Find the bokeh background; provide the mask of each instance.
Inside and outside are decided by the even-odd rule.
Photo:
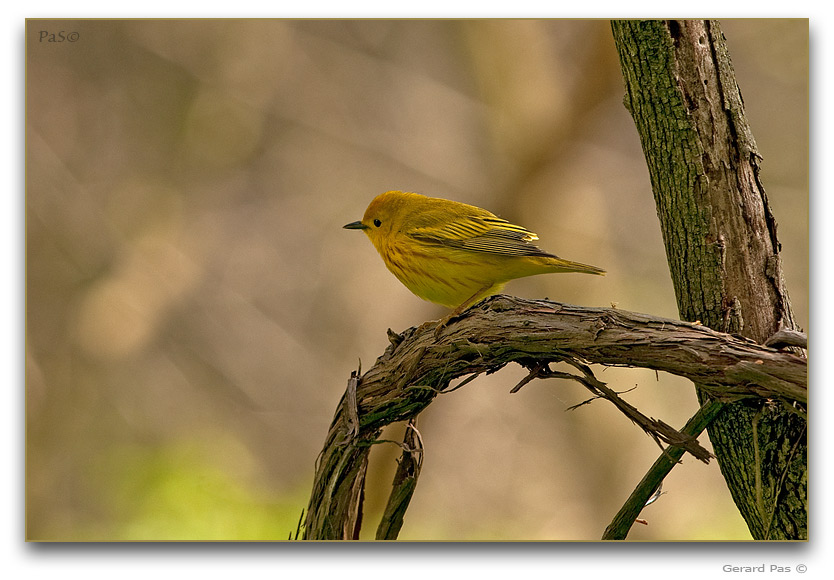
[[[541,246],[563,257],[604,267],[608,276],[552,275],[512,282],[506,292],[592,306],[610,306],[678,318],[640,141],[622,101],[623,87],[609,24],[606,20],[326,20],[64,21],[26,21],[26,537],[31,540],[285,540],[294,532],[310,492],[315,460],[351,369],[371,366],[387,345],[386,328],[400,331],[445,313],[411,295],[387,270],[365,236],[340,227],[361,217],[368,202],[382,191],[401,188],[479,205],[539,233]],[[659,453],[657,446],[603,400],[566,412],[588,396],[579,385],[562,381],[539,381],[509,395],[524,370],[510,367],[439,398],[419,418],[426,451],[421,479],[400,537],[405,540],[595,540]],[[800,325],[808,324],[808,20],[724,20],[722,24],[763,162],[763,180],[778,223],[788,287]],[[663,497],[642,512],[649,525],[635,525],[631,540],[741,540],[750,538],[714,462],[706,466],[687,456],[665,481]],[[680,427],[697,408],[690,382],[645,370],[596,368],[598,375],[646,414]],[[372,454],[363,538],[372,538],[400,451],[393,445],[379,445]],[[382,436],[397,439],[403,428],[394,425]]]

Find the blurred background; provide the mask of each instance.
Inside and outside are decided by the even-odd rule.
[[[26,515],[28,540],[285,540],[294,532],[310,493],[315,461],[351,370],[370,367],[387,345],[386,328],[402,331],[446,312],[411,295],[388,271],[366,237],[340,226],[361,218],[369,201],[384,190],[403,189],[475,204],[539,233],[541,247],[565,258],[606,268],[606,278],[575,275],[541,276],[509,283],[507,293],[679,317],[637,132],[622,102],[623,86],[609,24],[606,20],[324,20],[64,21],[28,20],[27,25],[26,110]],[[566,412],[589,396],[578,384],[541,380],[509,395],[524,370],[510,367],[438,399],[419,417],[426,453],[420,481],[400,537],[404,540],[596,540],[660,451],[652,441],[603,400]],[[799,324],[808,327],[808,20],[727,20],[722,23],[763,164],[763,181],[777,221],[788,288]],[[634,525],[630,540],[750,540],[715,462],[707,466],[687,456],[666,480],[663,497],[642,512],[649,525]],[[651,371],[594,367],[600,377],[646,414],[680,427],[698,408],[691,382]],[[380,445],[372,452],[363,538],[372,538],[394,471],[398,448]],[[403,427],[393,425],[382,437],[399,439]]]

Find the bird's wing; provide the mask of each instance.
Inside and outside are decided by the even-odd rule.
[[[423,243],[434,244],[471,251],[503,255],[528,256],[553,256],[530,243],[538,238],[537,234],[490,214],[485,216],[468,216],[440,224],[417,228],[408,233],[412,238]]]

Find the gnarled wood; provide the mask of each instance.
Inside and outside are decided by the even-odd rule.
[[[496,371],[512,361],[531,368],[558,361],[648,368],[679,375],[705,385],[713,395],[727,401],[761,397],[790,404],[807,401],[806,361],[800,356],[766,347],[744,338],[717,332],[701,325],[609,308],[586,308],[542,300],[526,300],[505,296],[492,296],[466,312],[461,318],[451,321],[436,340],[434,324],[406,330],[402,335],[389,333],[392,344],[365,374],[352,378],[336,412],[319,459],[304,532],[305,539],[349,539],[357,537],[368,452],[385,425],[415,417],[456,379]]]

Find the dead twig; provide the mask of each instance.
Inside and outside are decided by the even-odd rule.
[[[422,466],[423,454],[423,446],[422,437],[416,426],[416,418],[408,422],[401,447],[403,452],[398,462],[398,468],[394,476],[391,493],[376,533],[376,540],[396,540],[403,523],[403,518],[414,492]]]
[[[625,539],[631,527],[638,517],[643,508],[651,503],[651,499],[658,491],[664,479],[685,453],[684,448],[671,446],[660,455],[620,509],[602,535],[602,540],[620,540]],[[709,401],[699,409],[681,430],[681,434],[697,438],[727,404],[716,401]]]

